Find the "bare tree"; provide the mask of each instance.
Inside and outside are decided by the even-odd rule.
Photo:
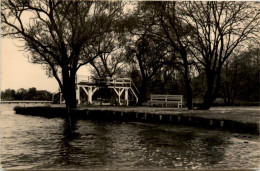
[[[106,52],[106,49],[99,48],[97,52],[92,47],[97,47],[100,43],[100,37],[102,37],[104,33],[111,31],[113,21],[117,19],[121,9],[121,2],[80,1],[47,0],[25,0],[3,0],[1,3],[1,21],[2,37],[8,36],[14,39],[19,39],[24,41],[24,49],[30,52],[30,62],[44,65],[49,75],[55,77],[63,93],[67,108],[72,108],[76,107],[75,76],[78,69],[91,61],[100,54]]]
[[[124,63],[123,55],[120,53],[113,53],[111,54],[102,54],[92,62],[90,64],[93,66],[94,70],[92,70],[92,72],[95,77],[102,78],[111,77],[111,78],[115,76],[116,77],[120,77],[124,76],[125,71],[124,69],[126,65],[126,63]]]
[[[124,42],[120,41],[120,35],[115,32],[111,32],[113,33],[108,33],[102,38],[106,41],[104,41],[99,45],[104,47],[101,48],[106,49],[106,53],[102,53],[98,55],[96,59],[90,62],[91,66],[92,64],[93,69],[91,70],[94,77],[101,78],[111,77],[116,76],[123,75],[122,72],[124,72],[124,69],[127,64],[124,61],[125,57],[123,46]],[[97,53],[101,47],[97,47],[99,48],[94,48]]]
[[[182,15],[182,19],[186,24],[190,26],[192,33],[188,39],[190,51],[199,66],[204,72],[206,76],[206,89],[203,102],[200,106],[200,109],[209,109],[211,105],[217,96],[221,81],[221,73],[224,63],[230,56],[234,50],[236,48],[244,42],[253,38],[259,40],[260,18],[260,5],[256,2],[216,2],[213,1],[209,2],[192,2],[180,3],[180,10]]]

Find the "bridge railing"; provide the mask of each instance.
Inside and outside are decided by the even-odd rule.
[[[77,83],[86,83],[99,85],[106,86],[120,86],[129,87],[133,89],[133,91],[134,91],[139,94],[139,93],[138,89],[134,83],[131,78],[123,77],[125,78],[114,78],[108,77],[101,79],[94,79],[93,77],[89,76],[81,75],[77,75]]]
[[[93,77],[88,76],[84,76],[78,75],[77,78],[77,83],[83,82],[88,83],[93,83],[100,84],[104,83],[108,85],[128,85],[130,86],[132,81],[131,78],[112,78],[108,77],[103,79],[93,79]]]
[[[77,83],[82,82],[87,82],[92,83],[93,82],[93,78],[90,76],[81,75],[77,75],[76,80]]]

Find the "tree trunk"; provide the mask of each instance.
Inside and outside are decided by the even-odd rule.
[[[75,77],[75,73],[71,72],[66,68],[64,69],[62,69],[63,86],[62,92],[65,100],[66,106],[69,109],[76,108],[77,104],[76,98],[76,94]]]
[[[192,110],[193,109],[192,102],[193,94],[192,90],[191,83],[189,76],[189,67],[188,69],[189,65],[188,67],[187,55],[188,54],[184,53],[183,52],[182,57],[184,65],[184,71],[185,87],[187,95],[187,106],[188,110]]]
[[[146,85],[147,87],[147,81],[144,77],[141,83],[140,93],[138,99],[138,104],[136,105],[142,105],[142,104],[146,98],[147,90]]]
[[[213,102],[212,99],[212,94],[211,96],[212,92],[211,90],[207,90],[204,97],[203,102],[204,103],[200,104],[199,109],[202,110],[206,110],[210,109],[211,106]]]
[[[188,110],[192,110],[193,109],[192,102],[192,98],[193,96],[191,84],[189,77],[186,73],[184,77],[185,77],[185,86],[187,94],[187,104]]]
[[[219,90],[220,84],[221,75],[222,74],[218,73],[222,71],[217,72],[217,74],[213,73],[213,71],[206,71],[207,83],[207,88],[206,92],[204,96],[203,102],[204,103],[200,104],[199,109],[203,110],[207,110],[211,107],[217,96],[218,88]],[[215,81],[216,79],[216,83]]]

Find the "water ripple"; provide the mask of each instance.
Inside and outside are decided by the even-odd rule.
[[[1,105],[1,164],[4,169],[109,169],[194,169],[250,169],[259,168],[260,151],[259,144],[259,137],[248,135],[240,135],[224,132],[169,125],[161,125],[142,123],[99,122],[87,121],[80,120],[74,123],[73,129],[68,128],[64,120],[55,118],[50,119],[20,115],[15,115],[12,110],[13,105]]]

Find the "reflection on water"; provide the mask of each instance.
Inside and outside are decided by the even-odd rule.
[[[47,119],[47,118],[16,115],[12,110],[13,105],[1,105],[1,164],[4,169],[106,169],[224,169],[259,168],[260,151],[259,146],[258,137],[250,135],[237,135],[225,132],[207,130],[170,125],[162,125],[138,123],[102,122],[87,121],[81,120],[72,122],[72,127],[68,126],[66,121],[59,119]]]

